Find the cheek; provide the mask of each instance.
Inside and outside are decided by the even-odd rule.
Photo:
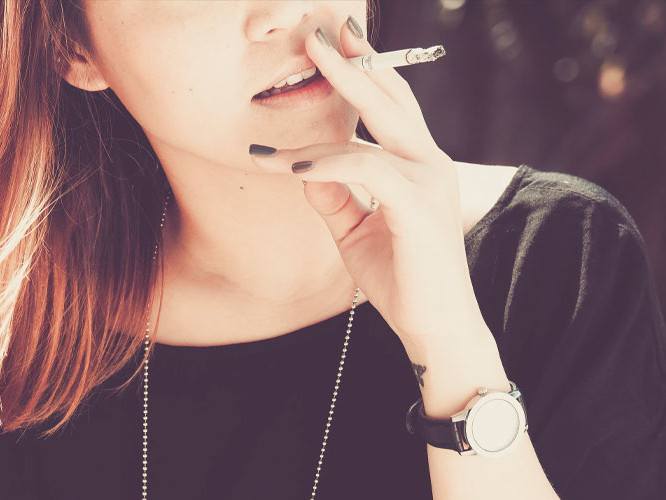
[[[238,64],[223,54],[203,50],[179,49],[176,44],[168,44],[159,48],[135,40],[132,45],[116,45],[113,60],[116,67],[110,68],[113,75],[111,87],[126,108],[149,136],[177,148],[206,156],[217,156],[218,151],[227,149],[225,142],[238,135],[238,126],[247,120],[251,97],[241,81],[230,76]],[[223,66],[219,61],[226,59],[227,63]]]
[[[220,132],[231,123],[239,123],[248,111],[249,101],[245,103],[241,97],[244,91],[238,83],[228,78],[218,79],[211,75],[201,74],[201,68],[207,66],[197,66],[189,69],[179,65],[180,71],[173,71],[173,66],[154,59],[125,72],[113,89],[128,110],[142,127],[148,132],[178,146],[194,142],[204,143],[218,137]]]

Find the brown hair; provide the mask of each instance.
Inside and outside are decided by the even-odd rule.
[[[3,433],[39,425],[57,416],[59,420],[39,436],[50,436],[69,421],[92,390],[125,366],[142,346],[158,270],[153,264],[154,245],[162,246],[161,215],[170,186],[142,129],[110,89],[91,93],[69,85],[61,76],[76,52],[95,57],[80,0],[4,0],[0,12],[0,333],[0,421]],[[374,34],[376,0],[367,0],[368,19]],[[141,370],[145,356],[130,378],[114,390],[123,390]]]

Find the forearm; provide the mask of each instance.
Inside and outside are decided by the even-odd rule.
[[[407,353],[418,377],[426,415],[435,418],[448,418],[463,409],[481,387],[509,392],[510,385],[499,356],[497,348],[491,333],[484,323],[476,326],[456,325],[456,330],[467,332],[456,340],[449,337],[418,345],[406,345]],[[514,500],[525,499],[534,500],[559,498],[550,484],[541,466],[528,434],[526,432],[519,445],[507,455],[498,458],[475,455],[460,456],[456,451],[438,448],[427,444],[427,452],[434,500],[509,499]]]

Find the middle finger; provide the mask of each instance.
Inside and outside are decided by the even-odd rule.
[[[408,159],[416,159],[425,144],[419,137],[414,137],[415,131],[406,130],[400,116],[405,111],[401,107],[361,70],[357,68],[346,60],[333,45],[327,46],[319,37],[316,31],[307,36],[305,42],[307,52],[322,74],[329,82],[359,113],[361,118],[371,134],[384,148]]]
[[[380,87],[398,104],[408,109],[412,107],[420,108],[419,107],[410,85],[394,68],[388,67],[365,72],[367,76]],[[340,31],[340,37],[342,52],[347,59],[365,56],[378,53],[372,46],[363,34],[363,29],[350,14],[346,23],[344,23]],[[356,30],[351,26],[356,26],[360,31],[361,37],[355,36]]]

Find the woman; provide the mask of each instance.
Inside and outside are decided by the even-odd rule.
[[[663,493],[665,360],[665,329],[639,230],[620,202],[596,185],[572,176],[537,171],[529,167],[491,167],[454,162],[434,144],[409,85],[392,69],[362,73],[342,59],[373,52],[364,34],[373,6],[362,1],[140,2],[8,0],[3,19],[2,125],[3,153],[2,342],[6,350],[0,387],[4,431],[0,448],[2,496],[13,498],[143,498],[387,498],[658,498]],[[500,457],[469,456],[425,442],[405,429],[406,410],[421,397],[425,415],[442,423],[465,408],[482,388],[506,395],[515,386],[522,391],[530,432],[523,421],[509,452]],[[260,94],[291,75],[315,66],[324,78],[302,92],[267,98]],[[360,117],[378,144],[362,141],[354,133]],[[467,432],[456,444],[469,447],[472,435]]]

